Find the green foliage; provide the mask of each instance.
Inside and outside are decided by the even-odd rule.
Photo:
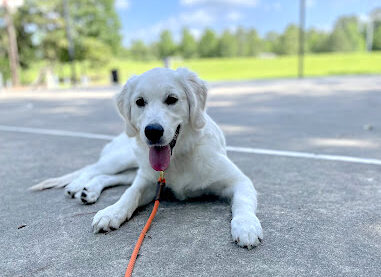
[[[365,49],[365,41],[363,36],[361,33],[358,18],[353,16],[349,17],[343,17],[339,18],[336,23],[333,32],[331,33],[327,42],[327,50],[334,52],[341,52],[360,51]]]
[[[296,25],[292,24],[286,28],[286,29],[284,33],[279,37],[278,44],[276,48],[276,53],[282,55],[294,55],[298,53],[298,45],[299,33],[299,29]]]
[[[160,58],[164,58],[172,56],[175,52],[176,50],[176,46],[172,38],[171,32],[167,30],[164,30],[160,35],[160,39],[157,46],[158,48],[159,56]]]
[[[242,26],[238,27],[235,34],[235,38],[237,45],[237,56],[243,56],[248,52],[247,47],[248,49],[248,46],[246,42],[246,33],[245,28],[244,30]]]
[[[85,37],[81,42],[81,44],[77,45],[76,50],[76,55],[81,58],[77,60],[86,60],[90,62],[90,66],[94,67],[103,65],[108,63],[110,59],[113,55],[112,54],[112,48],[108,46],[104,43],[96,38],[90,37]]]
[[[373,42],[372,49],[375,50],[381,50],[381,7],[373,10],[370,14],[370,16],[373,20],[373,26],[374,30],[373,37]]]
[[[255,29],[251,29],[247,32],[246,37],[246,42],[247,46],[245,54],[245,56],[256,56],[262,51],[263,47],[263,43]]]
[[[238,46],[234,36],[227,30],[222,34],[222,35],[219,41],[218,48],[218,55],[221,57],[232,57],[236,55],[238,47],[237,49],[237,45]]]
[[[187,59],[195,57],[197,54],[197,43],[195,39],[189,30],[190,29],[184,28],[182,31],[182,39],[179,46],[179,50],[182,56]]]
[[[19,54],[19,57],[21,68],[25,69],[36,59],[35,56],[36,48],[32,42],[32,34],[26,30],[25,25],[25,12],[22,8],[18,12],[13,15],[13,21],[16,31],[16,36]],[[0,71],[3,75],[4,79],[10,79],[10,71],[8,57],[8,35],[6,29],[5,22],[2,21],[3,13],[3,9],[0,9]]]
[[[377,27],[374,32],[373,45],[373,49],[376,50],[381,50],[381,23],[380,26]]]
[[[266,34],[264,41],[264,48],[265,52],[268,52],[275,53],[279,51],[277,49],[279,44],[279,39],[280,35],[278,33],[271,31]]]
[[[142,40],[135,40],[137,41],[133,41],[131,46],[130,49],[130,53],[132,58],[138,60],[147,60],[147,59],[149,55],[149,50]]]
[[[198,48],[199,56],[202,57],[213,57],[217,56],[218,50],[218,40],[216,35],[214,31],[210,29],[206,29],[203,34],[199,43]]]
[[[315,53],[326,52],[327,50],[327,46],[328,34],[324,32],[313,29],[310,29],[310,30],[306,32],[305,37],[306,41],[306,45],[305,46],[306,52],[311,52]]]
[[[111,49],[114,54],[118,53],[120,46],[121,38],[119,33],[120,27],[120,22],[114,7],[114,0],[70,0],[70,12],[72,20],[72,26],[74,29],[75,39],[78,41],[77,44],[81,44],[81,39],[84,37],[88,37],[95,38]]]
[[[10,76],[10,71],[8,57],[7,49],[8,45],[8,41],[5,27],[5,23],[2,18],[3,18],[3,9],[0,9],[0,74],[2,74],[4,80],[8,79]]]
[[[27,31],[25,19],[26,13],[25,9],[19,9],[19,11],[15,14],[13,18],[16,30],[17,37],[17,41],[19,56],[20,64],[22,68],[27,68],[30,64],[36,60],[35,54],[36,48],[32,41],[32,33],[29,31]]]
[[[296,25],[289,25],[282,34],[270,32],[262,39],[254,29],[246,29],[239,26],[235,32],[226,30],[218,34],[210,29],[206,29],[199,40],[195,39],[188,28],[182,29],[182,36],[179,43],[175,43],[171,32],[167,30],[162,32],[158,41],[148,45],[141,40],[133,41],[128,49],[121,47],[120,23],[114,8],[114,0],[67,0],[69,5],[70,21],[75,49],[75,59],[82,67],[89,66],[98,71],[106,70],[111,63],[117,69],[115,57],[129,60],[133,59],[141,62],[122,63],[132,67],[128,70],[134,70],[132,65],[147,68],[150,63],[160,64],[157,59],[179,54],[186,59],[186,65],[195,66],[198,72],[204,70],[197,67],[202,64],[210,69],[209,63],[221,66],[213,68],[217,80],[221,76],[228,80],[228,75],[218,74],[225,67],[214,57],[225,57],[226,65],[231,61],[232,68],[236,67],[239,61],[241,68],[252,66],[244,61],[249,60],[259,68],[268,64],[260,59],[251,58],[263,52],[270,52],[280,55],[286,55],[291,57],[278,57],[276,63],[279,67],[292,65],[298,51],[299,29]],[[14,16],[21,65],[24,73],[47,64],[51,66],[68,62],[68,43],[66,35],[66,23],[64,19],[63,0],[24,0],[24,5],[18,9]],[[314,29],[306,30],[305,35],[305,49],[307,53],[364,51],[365,47],[365,30],[356,17],[339,17],[331,33]],[[7,53],[7,36],[0,9],[0,70],[6,79],[10,76]],[[371,12],[375,19],[373,49],[381,51],[381,9]],[[335,63],[335,58],[340,57],[342,63],[349,67],[347,57],[338,54],[329,56],[332,60],[313,57],[314,65],[319,64],[323,60],[327,63]],[[29,80],[37,74],[22,74],[23,80]],[[196,57],[207,58],[208,64],[191,59]],[[238,78],[243,78],[247,74],[236,69]],[[339,73],[343,68],[339,67],[331,72]],[[235,71],[228,73],[235,76]],[[356,72],[352,67],[351,72]]]
[[[27,49],[33,48],[33,54],[51,62],[64,62],[69,60],[68,53],[68,43],[66,33],[66,24],[70,24],[70,26],[75,47],[75,59],[80,61],[87,59],[91,60],[93,64],[103,63],[113,54],[117,54],[120,48],[121,39],[119,34],[120,24],[118,17],[114,9],[114,0],[68,0],[68,4],[70,19],[69,23],[65,22],[64,17],[63,0],[57,0],[41,1],[39,0],[25,0],[24,5],[20,7],[15,15],[16,21],[19,25],[18,32],[18,41],[20,41],[22,46],[28,45]],[[27,51],[22,50],[20,46],[20,55],[24,63],[29,59],[23,57],[28,55]],[[34,44],[30,43],[33,35]],[[103,52],[104,58],[99,54]],[[33,30],[28,32],[28,28]]]

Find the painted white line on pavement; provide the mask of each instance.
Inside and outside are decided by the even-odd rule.
[[[21,133],[44,134],[42,135],[64,136],[72,137],[85,138],[93,139],[106,140],[111,140],[115,137],[108,135],[91,133],[83,132],[76,132],[53,129],[33,128],[24,127],[10,126],[0,125],[0,131],[16,132]]]
[[[381,165],[381,160],[355,157],[338,155],[332,155],[302,152],[287,151],[279,150],[265,149],[255,148],[241,147],[227,146],[227,151],[238,152],[256,154],[266,155],[279,156],[290,157],[303,158],[323,160],[339,161],[343,162],[358,163],[366,164]]]
[[[381,165],[381,160],[338,155],[330,155],[313,153],[278,150],[256,148],[244,147],[227,146],[227,150],[233,152],[238,152],[243,153],[276,156],[290,157],[323,160],[338,161],[343,162],[356,163],[377,165]],[[37,134],[59,136],[63,136],[83,138],[103,140],[112,140],[115,136],[108,135],[104,134],[100,134],[83,132],[77,132],[53,129],[33,128],[13,126],[0,125],[0,131],[12,132]]]

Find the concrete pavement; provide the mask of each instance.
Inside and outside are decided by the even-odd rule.
[[[250,251],[238,247],[230,240],[230,204],[210,197],[181,202],[170,199],[161,203],[158,214],[144,243],[133,276],[381,276],[381,166],[231,152],[230,157],[253,181],[259,193],[258,217],[262,222],[265,237],[262,245]],[[64,197],[63,190],[49,190],[33,194],[25,189],[43,179],[64,174],[95,161],[105,141],[80,138],[0,131],[0,233],[0,276],[122,276],[138,236],[152,208],[152,204],[137,211],[134,217],[117,231],[94,235],[91,230],[92,216],[99,210],[115,202],[126,187],[108,188],[95,205],[82,205],[74,200]],[[377,76],[306,79],[212,84],[207,111],[223,128],[229,145],[295,151],[301,151],[381,159],[381,78]],[[115,112],[111,98],[116,88],[61,92],[26,92],[10,95],[0,94],[0,125],[53,129],[114,135],[122,131],[122,123]]]

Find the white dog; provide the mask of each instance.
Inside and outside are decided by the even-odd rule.
[[[128,220],[136,209],[153,201],[155,195],[158,170],[166,169],[165,174],[167,185],[179,200],[199,196],[206,193],[232,199],[232,214],[231,229],[232,237],[240,246],[251,248],[259,244],[263,236],[261,225],[256,215],[257,202],[255,189],[250,179],[242,173],[227,156],[224,135],[218,126],[205,112],[207,89],[204,83],[194,73],[182,68],[175,71],[169,69],[157,68],[128,80],[120,93],[115,96],[118,110],[125,121],[126,134],[121,134],[104,147],[99,160],[94,164],[72,173],[61,177],[47,180],[33,187],[34,190],[66,186],[65,193],[80,200],[84,203],[94,203],[104,188],[119,184],[131,184],[116,203],[98,212],[94,217],[92,225],[95,232],[117,229],[124,221]]]

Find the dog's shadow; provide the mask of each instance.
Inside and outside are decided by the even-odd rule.
[[[161,195],[160,204],[161,208],[168,209],[174,208],[178,209],[179,208],[200,206],[206,209],[212,206],[214,207],[219,206],[219,207],[224,206],[230,211],[229,205],[229,201],[212,194],[205,194],[201,196],[190,198],[184,200],[180,200],[176,198],[172,190],[166,187],[165,187]],[[132,216],[132,218],[139,216],[140,213],[143,213],[151,209],[152,209],[153,201],[151,203],[136,209]]]

